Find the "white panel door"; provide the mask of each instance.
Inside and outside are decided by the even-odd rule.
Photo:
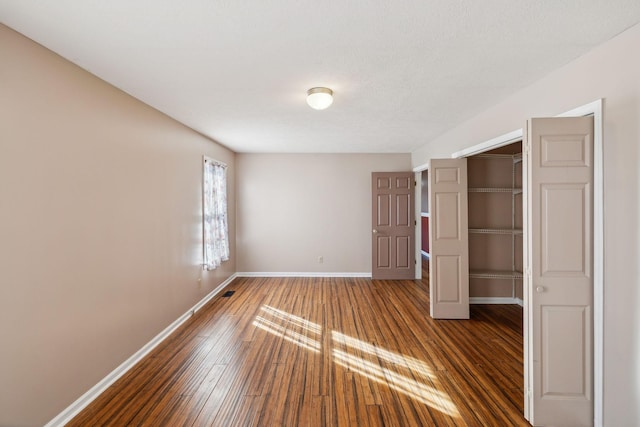
[[[531,337],[530,348],[526,349],[531,359],[525,375],[529,394],[527,417],[534,426],[593,426],[593,340],[593,267],[593,119],[589,117],[533,119],[529,121],[524,156],[527,178],[526,214],[528,227],[525,264],[526,278],[525,289],[530,300],[525,315],[525,322]]]
[[[469,319],[468,231],[467,190],[467,159],[461,159],[431,159],[429,171],[429,192],[430,214],[429,228],[430,244],[430,310],[432,318],[443,319]]]

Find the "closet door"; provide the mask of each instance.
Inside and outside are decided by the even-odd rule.
[[[528,142],[524,154],[527,184],[526,209],[527,234],[525,268],[525,289],[530,299],[525,317],[525,326],[529,332],[529,342],[525,357],[528,361],[525,379],[529,393],[527,419],[534,425],[589,426],[593,424],[593,340],[593,276],[592,272],[593,236],[592,214],[593,208],[593,119],[589,117],[531,119],[528,124]]]
[[[431,159],[429,171],[429,191],[430,215],[429,229],[430,241],[430,310],[432,318],[443,319],[469,319],[469,285],[467,183],[467,158],[460,159]]]

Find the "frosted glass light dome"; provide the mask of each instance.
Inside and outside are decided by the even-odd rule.
[[[307,90],[307,102],[310,107],[317,110],[323,110],[327,108],[332,104],[333,100],[333,92],[331,89],[324,87],[315,87]]]

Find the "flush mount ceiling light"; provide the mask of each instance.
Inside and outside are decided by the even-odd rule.
[[[310,107],[317,110],[323,110],[327,108],[332,104],[333,100],[333,92],[331,89],[324,87],[315,87],[307,90],[307,102]]]

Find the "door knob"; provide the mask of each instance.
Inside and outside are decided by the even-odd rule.
[[[379,232],[378,231],[377,229],[373,229],[373,233],[375,234]]]
[[[536,286],[536,290],[539,294],[540,293],[544,292],[545,288],[542,286],[538,286],[537,288]]]

